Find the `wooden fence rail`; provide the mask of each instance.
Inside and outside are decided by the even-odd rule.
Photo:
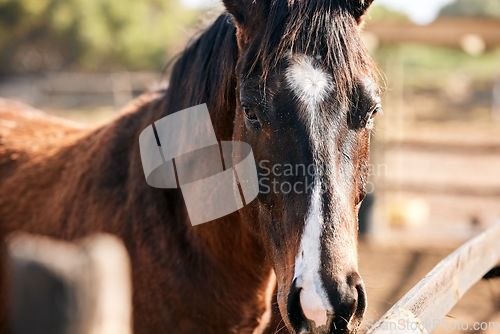
[[[500,220],[483,233],[468,242],[444,259],[385,314],[378,322],[371,326],[367,334],[385,334],[430,333],[459,301],[466,292],[500,261]]]

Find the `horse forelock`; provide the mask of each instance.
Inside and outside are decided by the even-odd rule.
[[[356,89],[359,78],[365,76],[376,79],[378,72],[366,49],[360,36],[360,29],[356,20],[350,12],[349,2],[344,0],[330,1],[308,0],[277,0],[272,3],[267,19],[263,19],[261,33],[257,35],[240,61],[239,71],[247,77],[257,73],[260,75],[261,82],[265,84],[269,74],[273,73],[288,58],[289,53],[321,58],[321,67],[332,76],[337,100],[345,106],[349,103]]]

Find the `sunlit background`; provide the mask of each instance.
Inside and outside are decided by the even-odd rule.
[[[378,117],[373,137],[370,190],[361,218],[360,267],[370,295],[367,319],[377,319],[437,263],[459,245],[482,231],[500,217],[500,0],[377,0],[367,16],[363,39],[385,76],[383,114]],[[19,99],[55,115],[90,124],[103,122],[117,116],[124,105],[159,80],[165,66],[200,28],[206,27],[223,9],[219,1],[189,0],[176,1],[170,0],[0,0],[0,96]],[[480,281],[448,316],[447,321],[500,321],[500,285]],[[460,331],[437,329],[437,333],[456,333]],[[485,330],[480,333],[499,333]]]

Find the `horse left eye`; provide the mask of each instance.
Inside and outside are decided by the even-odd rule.
[[[378,104],[376,105],[372,108],[370,118],[372,119],[380,112],[381,112],[382,109],[381,104]]]

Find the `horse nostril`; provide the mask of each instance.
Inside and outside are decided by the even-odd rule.
[[[356,285],[357,295],[357,307],[354,316],[355,319],[359,322],[361,321],[364,315],[366,309],[367,303],[367,298],[364,284],[362,281]]]
[[[363,280],[358,273],[353,273],[348,276],[347,282],[351,289],[351,290],[355,295],[354,299],[355,301],[352,314],[351,320],[360,322],[364,314],[366,307],[367,301],[365,289]]]
[[[287,310],[288,316],[290,323],[293,328],[297,333],[304,332],[310,332],[310,327],[308,321],[305,316],[300,302],[300,294],[302,289],[297,287],[296,280],[295,278],[292,283],[288,297],[287,306]]]
[[[356,327],[360,324],[365,312],[367,301],[365,289],[363,280],[358,273],[353,273],[347,277],[348,291],[350,291],[351,297],[346,299],[351,301],[349,306],[346,305],[346,309],[350,309],[350,313],[346,314],[347,324],[348,325]]]
[[[330,333],[345,333],[348,329],[353,330],[359,327],[365,312],[367,302],[364,284],[359,274],[355,273],[347,276],[346,284],[335,293],[332,294],[331,299],[333,302],[335,311],[330,328]]]

